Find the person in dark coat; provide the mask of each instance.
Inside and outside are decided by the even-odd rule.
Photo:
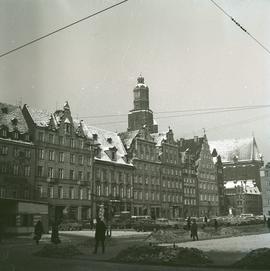
[[[97,218],[96,228],[95,233],[95,246],[94,255],[95,253],[96,255],[98,247],[100,241],[101,242],[102,248],[102,253],[106,252],[105,251],[105,240],[106,226],[104,222],[99,218]]]
[[[198,239],[198,235],[197,230],[198,230],[196,222],[196,220],[193,220],[192,224],[191,225],[191,239],[192,237],[194,242],[196,237],[197,241]]]
[[[51,238],[51,242],[55,244],[57,244],[61,243],[61,240],[59,238],[59,232],[58,227],[59,223],[58,222],[54,222],[52,225]]]
[[[214,227],[217,232],[218,227],[218,223],[217,219],[214,219]]]
[[[37,245],[38,245],[43,233],[44,233],[42,222],[39,220],[36,224],[34,230],[34,240],[35,240]]]
[[[190,230],[191,224],[191,218],[189,216],[187,219],[187,229]]]

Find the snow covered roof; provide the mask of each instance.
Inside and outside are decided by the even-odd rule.
[[[222,162],[233,162],[236,157],[238,161],[258,160],[259,162],[261,159],[261,154],[260,154],[254,137],[249,137],[251,138],[233,139],[229,139],[217,141],[212,141],[208,142],[210,147],[211,153],[215,148],[217,152],[221,157]]]
[[[98,144],[101,150],[101,154],[100,158],[94,158],[97,160],[101,160],[115,163],[120,164],[133,165],[131,164],[126,162],[126,156],[127,154],[119,135],[115,132],[109,131],[95,127],[86,125],[87,124],[82,123],[84,133],[85,133],[87,137],[92,138],[94,139],[94,143]],[[116,156],[114,161],[113,161],[108,152],[113,149],[115,148],[116,152]],[[95,135],[94,137],[92,136]]]
[[[49,112],[45,110],[39,109],[35,109],[27,105],[25,105],[34,123],[39,127],[48,127],[52,114]]]
[[[126,147],[128,149],[129,149],[135,137],[138,135],[139,131],[140,130],[133,130],[135,131],[131,131],[119,133],[119,135],[123,143]]]
[[[261,194],[257,186],[254,185],[255,181],[256,180],[249,179],[247,180],[243,180],[227,181],[225,185],[225,189],[234,189],[236,187],[242,187],[243,189],[243,193],[248,194],[255,194],[259,195]]]
[[[167,140],[167,134],[166,132],[163,132],[159,133],[152,133],[151,136],[153,137],[154,141],[155,142],[157,147],[160,147],[163,141]]]
[[[19,131],[21,133],[28,133],[28,127],[23,115],[20,107],[18,106],[8,104],[4,103],[0,103],[0,126],[5,126],[8,128],[9,132],[13,132],[15,130]]]

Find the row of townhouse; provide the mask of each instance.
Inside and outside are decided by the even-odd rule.
[[[164,133],[158,132],[158,126],[153,118],[153,113],[149,108],[149,88],[144,82],[144,78],[140,76],[134,90],[134,108],[128,113],[128,130],[119,134],[91,126],[83,121],[73,119],[69,105],[67,101],[62,108],[52,113],[25,105],[21,108],[17,106],[1,104],[0,120],[0,201],[5,201],[9,198],[15,202],[28,201],[43,207],[47,205],[47,211],[42,211],[49,221],[60,220],[64,218],[75,220],[88,220],[95,217],[103,211],[102,215],[108,220],[122,211],[127,211],[134,215],[148,215],[154,218],[165,217],[169,218],[187,216],[215,215],[219,213],[219,184],[216,176],[217,167],[212,158],[206,136],[198,138],[175,140],[171,127]],[[4,212],[4,208],[0,208],[0,213]]]

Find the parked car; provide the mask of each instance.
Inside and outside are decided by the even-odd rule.
[[[140,220],[134,223],[133,228],[137,231],[155,231],[159,229],[160,229],[160,225],[156,224],[154,220],[144,219],[145,220]]]

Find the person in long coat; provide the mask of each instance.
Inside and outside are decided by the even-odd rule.
[[[34,230],[34,240],[35,240],[37,245],[38,245],[43,233],[44,233],[42,222],[39,220],[36,224]]]
[[[193,239],[194,242],[196,237],[197,241],[198,239],[198,231],[197,233],[198,229],[198,228],[195,220],[194,219],[191,225],[191,236]]]
[[[59,237],[59,232],[58,228],[59,222],[54,222],[52,225],[51,240],[52,243],[56,244],[61,243],[61,241]]]
[[[99,218],[97,218],[96,228],[95,233],[95,246],[94,255],[95,253],[96,255],[98,247],[100,241],[101,242],[102,248],[102,253],[106,252],[105,251],[105,240],[106,226],[104,222]]]

